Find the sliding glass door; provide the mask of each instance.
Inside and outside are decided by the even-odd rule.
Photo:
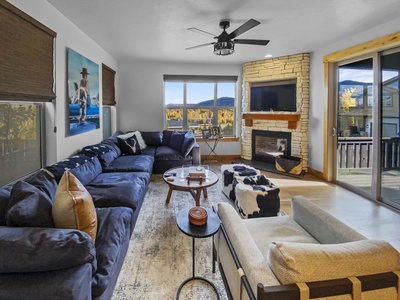
[[[336,136],[337,149],[336,166],[336,180],[350,186],[363,191],[365,193],[371,194],[373,158],[374,156],[373,146],[374,140],[372,127],[374,123],[373,116],[373,84],[374,78],[372,57],[360,60],[338,65],[337,113]]]
[[[400,83],[399,79],[400,71],[400,49],[371,54],[371,56],[344,62],[337,64],[336,122],[335,131],[335,143],[337,147],[335,162],[335,181],[355,191],[372,199],[381,201],[392,206],[400,209],[400,106],[399,99]]]
[[[381,124],[382,146],[381,165],[380,170],[381,174],[380,178],[381,196],[382,201],[390,205],[400,208],[400,135],[399,131],[400,119],[400,112],[399,97],[400,83],[399,79],[400,71],[400,51],[385,52],[381,57],[381,76],[382,80],[381,85]]]

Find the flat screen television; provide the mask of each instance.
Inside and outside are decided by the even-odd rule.
[[[286,81],[258,83],[251,85],[250,106],[250,111],[279,111],[296,112],[296,80],[290,80]]]

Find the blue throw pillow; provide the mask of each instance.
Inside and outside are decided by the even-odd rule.
[[[174,132],[171,137],[171,139],[169,145],[171,148],[180,152],[181,152],[181,148],[185,135],[185,133],[183,132]]]
[[[186,157],[190,152],[194,146],[195,144],[195,137],[193,131],[188,131],[184,136],[184,138],[181,146],[181,150],[180,151],[183,157]]]
[[[139,143],[135,135],[132,135],[132,136],[125,139],[123,138],[117,137],[118,141],[121,151],[123,155],[134,155],[141,154],[141,150],[139,144]]]
[[[15,183],[11,191],[11,194],[6,215],[6,225],[12,227],[40,227],[53,228],[54,226],[52,216],[52,202],[46,194],[46,193],[34,186],[24,181],[20,181]]]
[[[169,146],[172,134],[174,133],[174,131],[166,130],[164,130],[162,136],[162,146]]]

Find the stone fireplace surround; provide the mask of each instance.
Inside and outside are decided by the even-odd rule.
[[[252,160],[252,129],[282,132],[291,132],[292,136],[291,145],[291,155],[297,157],[302,158],[302,170],[308,171],[308,122],[309,100],[309,84],[310,54],[308,53],[294,55],[281,57],[246,63],[243,65],[242,106],[242,131],[241,158],[248,160]],[[249,100],[250,94],[250,87],[253,82],[263,82],[281,80],[295,78],[297,81],[296,95],[297,101],[297,113],[285,112],[250,112]]]

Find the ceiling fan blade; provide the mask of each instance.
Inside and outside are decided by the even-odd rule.
[[[260,22],[253,19],[250,19],[228,35],[229,39],[233,39],[247,31],[260,24]]]
[[[241,44],[258,45],[266,45],[271,41],[267,40],[263,40],[245,39],[236,39],[232,41],[236,44]]]
[[[210,35],[214,37],[218,37],[217,36],[213,34],[203,30],[193,27],[189,28],[187,30],[195,32],[202,34],[205,34]]]
[[[216,43],[214,42],[210,43],[208,43],[195,46],[187,48],[184,49],[186,50],[190,50],[206,46],[211,45]]]

